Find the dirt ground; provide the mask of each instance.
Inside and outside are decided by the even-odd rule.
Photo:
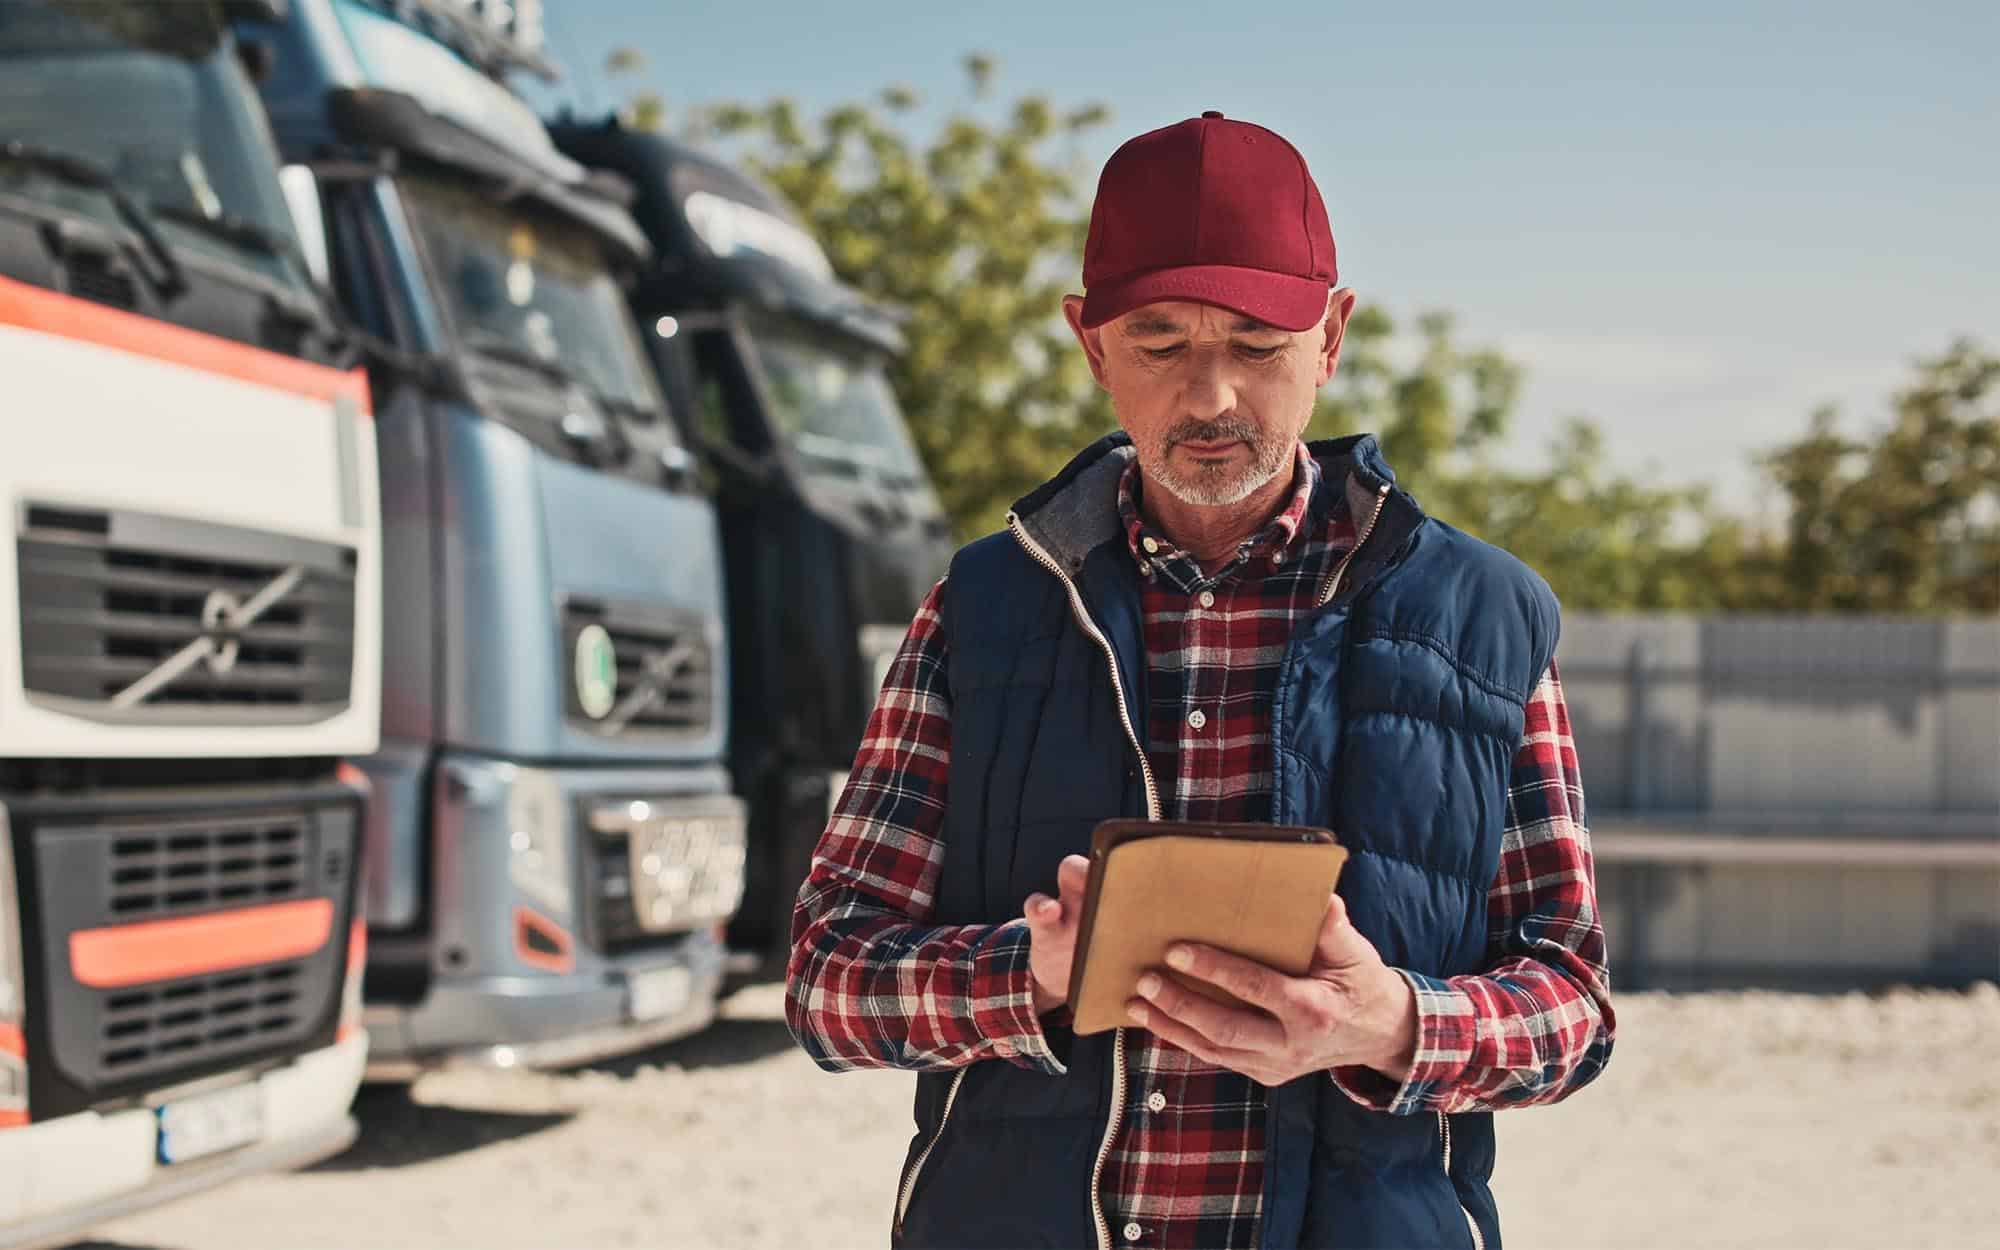
[[[408,1091],[369,1090],[358,1106],[364,1137],[350,1153],[303,1174],[253,1180],[110,1226],[75,1250],[504,1250],[516,1248],[883,1246],[896,1169],[909,1133],[908,1078],[882,1073],[822,1075],[790,1046],[772,985],[738,992],[709,1033],[635,1058],[562,1075],[451,1073],[429,1076]],[[1509,1245],[1528,1248],[1856,1247],[1984,1247],[2000,1244],[2000,989],[1988,984],[1971,991],[1813,997],[1761,994],[1623,995],[1617,1051],[1603,1079],[1565,1105],[1503,1114],[1497,1192]]]

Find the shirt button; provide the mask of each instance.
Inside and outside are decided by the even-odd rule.
[[[1147,536],[1142,539],[1142,547],[1149,554],[1157,553],[1159,549],[1159,545],[1153,537]]]
[[[1163,1093],[1156,1091],[1149,1095],[1146,1101],[1146,1106],[1149,1111],[1156,1113],[1163,1111],[1167,1104],[1167,1100]]]
[[[1128,1242],[1137,1242],[1142,1236],[1144,1230],[1135,1222],[1128,1222],[1121,1230],[1123,1239]]]
[[[1205,726],[1207,719],[1203,711],[1196,709],[1188,715],[1187,723],[1197,731]]]
[[[1281,550],[1273,553],[1270,559],[1271,563],[1274,567],[1281,566],[1284,560],[1285,553]]]
[[[1152,574],[1152,566],[1150,561],[1142,559],[1138,563],[1138,569],[1142,576],[1150,577]]]
[[[1197,601],[1202,608],[1212,608],[1216,599],[1212,592],[1204,590],[1199,595]]]

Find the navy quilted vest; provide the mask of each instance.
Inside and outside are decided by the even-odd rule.
[[[1394,481],[1371,435],[1310,445],[1330,489],[1346,489],[1358,521],[1376,518],[1328,603],[1301,621],[1285,653],[1273,715],[1276,787],[1272,821],[1328,826],[1353,853],[1339,886],[1354,922],[1390,964],[1441,977],[1476,971],[1485,959],[1487,887],[1496,874],[1510,762],[1523,727],[1523,704],[1555,651],[1558,605],[1542,580],[1512,557],[1423,514]],[[1052,890],[1056,862],[1087,849],[1091,829],[1103,818],[1147,815],[1147,798],[1126,716],[1138,726],[1146,676],[1138,576],[1115,514],[1116,479],[1132,453],[1122,433],[1086,449],[1062,474],[1017,505],[1009,530],[968,545],[953,562],[946,588],[953,735],[938,923],[998,922],[1016,917],[1027,893]],[[1048,1077],[998,1060],[920,1077],[909,1165],[915,1173],[897,1243],[915,1247],[1089,1246],[1105,1240],[1124,1217],[1092,1208],[1093,1175],[1113,1109],[1118,1064],[1111,1034],[1080,1038],[1055,1036],[1068,1075]],[[1392,1116],[1359,1108],[1318,1075],[1270,1090],[1262,1245],[1368,1248],[1501,1245],[1489,1185],[1495,1148],[1488,1114]]]

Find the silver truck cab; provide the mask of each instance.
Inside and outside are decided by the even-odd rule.
[[[447,1060],[550,1067],[629,1050],[696,1030],[712,1017],[724,956],[719,930],[741,897],[744,819],[722,759],[728,726],[720,546],[713,503],[699,490],[624,303],[619,277],[647,253],[614,188],[557,154],[533,112],[501,84],[504,70],[534,60],[512,27],[493,27],[463,4],[293,0],[283,22],[238,24],[265,52],[264,101],[285,158],[306,172],[323,220],[330,280],[348,314],[381,343],[371,362],[381,445],[386,599],[382,751],[361,763],[377,788],[365,843],[371,1073],[391,1077]]]

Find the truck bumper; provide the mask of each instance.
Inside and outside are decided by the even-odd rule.
[[[79,1113],[0,1132],[0,1248],[35,1247],[67,1243],[89,1227],[244,1177],[306,1166],[347,1149],[358,1131],[348,1109],[364,1071],[367,1037],[358,1035],[305,1055],[255,1078],[261,1093],[264,1132],[259,1142],[205,1159],[170,1165],[159,1163],[157,1118],[152,1107]]]
[[[435,765],[431,799],[430,907],[426,932],[382,931],[370,945],[370,991],[363,1018],[372,1036],[370,1079],[405,1080],[427,1067],[466,1064],[500,1067],[560,1068],[643,1048],[700,1030],[713,1019],[725,958],[717,929],[742,896],[744,812],[720,767],[548,768],[448,753]],[[370,852],[369,879],[415,870]]]
[[[421,1004],[370,1004],[363,1011],[371,1042],[367,1079],[381,1081],[409,1080],[426,1069],[455,1066],[499,1068],[563,1068],[627,1053],[696,1033],[713,1021],[725,962],[722,945],[711,933],[695,933],[669,952],[635,957],[589,975],[558,978],[438,978]],[[646,987],[661,984],[680,987],[664,1009]]]

